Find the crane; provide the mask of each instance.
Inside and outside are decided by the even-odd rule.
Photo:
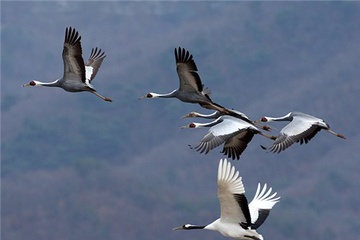
[[[227,109],[212,101],[209,96],[210,92],[207,88],[204,89],[202,82],[198,73],[197,72],[198,70],[193,58],[192,54],[188,53],[190,52],[181,47],[175,48],[174,52],[175,54],[176,68],[179,79],[179,88],[176,89],[169,93],[163,94],[156,93],[150,92],[140,98],[140,99],[147,98],[176,98],[183,102],[192,103],[196,103],[205,108],[210,109],[216,110],[221,112],[228,113]]]
[[[260,183],[258,184],[256,193],[253,199],[249,204],[245,195],[245,189],[239,172],[225,159],[219,161],[217,182],[218,184],[218,197],[221,211],[220,218],[207,225],[200,225],[186,224],[175,228],[172,230],[182,230],[203,229],[217,231],[227,237],[246,240],[263,240],[263,237],[256,231],[264,222],[268,216],[270,211],[277,202],[279,202],[280,197],[276,197],[276,192],[271,195],[272,187],[267,190],[267,186],[265,183],[262,189]]]
[[[85,65],[82,56],[81,37],[78,32],[74,28],[70,27],[65,29],[65,37],[63,50],[62,54],[64,69],[63,77],[56,80],[52,82],[47,82],[47,83],[34,80],[27,84],[24,84],[23,87],[30,86],[38,86],[55,87],[59,87],[69,92],[80,92],[85,91],[90,92],[104,100],[112,103],[112,100],[103,96],[99,94],[91,84],[91,82],[96,75],[103,61],[106,56],[104,52],[97,48],[93,48],[91,52],[90,56],[88,60]]]
[[[280,130],[280,135],[276,137],[276,138],[269,150],[269,151],[274,153],[278,153],[286,149],[296,142],[299,142],[300,144],[307,143],[321,130],[323,129],[332,134],[343,139],[347,138],[343,135],[335,132],[330,129],[329,125],[323,120],[319,118],[300,112],[290,112],[282,117],[277,118],[264,116],[259,121],[263,122],[280,121],[290,121],[290,123]],[[261,146],[265,149],[269,149],[267,147]]]
[[[211,150],[215,148],[224,143],[224,146],[222,152],[230,158],[239,160],[240,156],[246,148],[248,144],[252,139],[255,134],[259,134],[270,139],[274,140],[276,138],[274,136],[270,136],[262,132],[252,124],[245,121],[241,119],[226,115],[222,115],[215,120],[211,122],[205,123],[199,123],[193,122],[181,128],[193,128],[210,127],[209,131],[202,139],[199,144],[194,147],[198,152],[207,154]]]

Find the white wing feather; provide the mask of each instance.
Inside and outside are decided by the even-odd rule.
[[[281,130],[281,133],[286,135],[289,136],[295,136],[300,134],[303,132],[304,132],[310,128],[315,122],[311,121],[304,121],[301,119],[297,117],[293,117],[295,118]]]
[[[91,75],[93,74],[93,67],[89,66],[85,66],[85,70],[86,82],[88,84],[90,84]]]
[[[269,210],[278,202],[279,202],[280,197],[275,197],[277,194],[277,192],[273,193],[270,197],[272,190],[271,186],[266,192],[267,186],[265,183],[261,191],[261,187],[260,183],[259,183],[254,197],[252,201],[250,202],[249,207],[252,223],[256,222],[259,216],[259,210]]]
[[[235,223],[246,222],[246,220],[239,205],[234,196],[234,194],[245,194],[245,189],[238,171],[235,171],[235,167],[229,162],[225,159],[223,160],[221,159],[219,164],[218,173],[218,196],[220,204],[221,211],[221,215],[220,217],[222,221],[232,222]]]

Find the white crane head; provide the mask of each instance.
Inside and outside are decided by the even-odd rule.
[[[42,84],[38,81],[34,80],[30,81],[29,83],[22,85],[23,87],[32,86],[39,86]]]
[[[153,98],[157,97],[158,94],[150,92],[145,95],[139,98],[140,99],[149,98]]]
[[[261,118],[260,121],[263,122],[267,122],[268,121],[267,116],[266,118],[265,116]]]
[[[191,112],[187,114],[182,117],[183,118],[189,118],[198,117],[199,115],[199,113],[195,112]]]
[[[182,129],[185,128],[196,128],[201,127],[200,124],[192,122],[192,123],[189,124],[181,127]]]

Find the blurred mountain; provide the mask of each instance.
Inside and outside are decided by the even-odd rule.
[[[165,93],[178,87],[178,79],[175,69],[174,48],[181,46],[189,50],[193,55],[204,84],[212,90],[212,99],[219,104],[242,111],[255,120],[264,116],[282,116],[293,110],[301,111],[323,118],[336,131],[344,134],[348,139],[344,141],[322,131],[307,145],[296,144],[280,154],[272,154],[262,150],[259,145],[271,145],[270,141],[261,137],[255,137],[240,159],[233,162],[242,175],[248,198],[252,199],[258,182],[267,182],[282,198],[259,231],[267,239],[352,239],[360,238],[360,224],[358,220],[360,209],[358,148],[360,141],[358,128],[360,91],[359,75],[360,3],[356,2],[131,2],[69,2],[65,1],[43,2],[18,2],[2,1],[1,6],[1,158],[2,187],[1,236],[5,239],[77,239],[219,239],[220,234],[206,231],[173,232],[172,228],[186,223],[203,224],[211,222],[220,215],[216,193],[216,179],[218,160],[223,157],[220,147],[203,156],[187,146],[200,140],[207,130],[189,130],[179,128],[193,120],[180,118],[191,111],[210,112],[197,105],[183,103],[174,99],[137,100],[149,91]],[[113,99],[114,103],[107,103],[88,93],[69,93],[60,89],[46,88],[22,88],[21,85],[34,79],[52,81],[61,76],[63,69],[61,56],[65,27],[73,26],[81,33],[84,58],[88,57],[93,46],[101,47],[107,55],[93,84],[100,93]],[[284,124],[272,124],[278,131]]]

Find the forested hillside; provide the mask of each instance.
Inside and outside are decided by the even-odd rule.
[[[161,1],[149,2],[63,2],[23,2],[1,1],[1,237],[6,240],[115,239],[131,240],[136,239],[227,239],[218,233],[206,231],[172,231],[172,228],[186,223],[208,224],[219,216],[216,180],[218,161],[223,157],[220,146],[206,155],[200,154],[187,145],[197,143],[208,129],[180,129],[191,121],[206,122],[202,119],[181,119],[190,111],[211,113],[198,105],[183,103],[175,99],[138,99],[148,92],[167,93],[178,87],[178,78],[175,67],[174,48],[183,47],[192,52],[203,83],[212,90],[211,97],[217,103],[243,112],[253,120],[266,116],[282,116],[291,111],[302,111],[322,118],[329,123],[333,130],[346,135],[347,141],[322,131],[307,144],[296,144],[277,155],[262,150],[260,145],[270,146],[272,141],[256,135],[239,160],[233,162],[243,178],[248,198],[252,200],[258,182],[267,183],[281,196],[281,201],[275,206],[266,222],[257,230],[267,239],[358,239],[360,235],[359,151],[360,137],[358,129],[360,92],[359,76],[360,42],[360,2],[165,2]],[[62,76],[63,70],[62,52],[65,27],[74,26],[81,34],[84,59],[88,57],[92,47],[100,47],[107,55],[93,83],[98,92],[112,99],[112,103],[105,102],[90,93],[71,93],[55,88],[20,86],[34,79],[49,82]],[[284,123],[275,123],[272,134],[277,135]]]

